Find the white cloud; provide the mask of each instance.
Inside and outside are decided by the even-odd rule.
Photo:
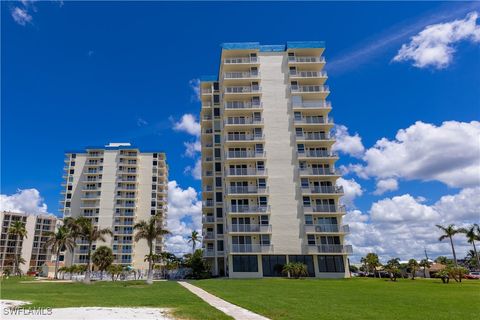
[[[201,127],[199,122],[197,122],[195,116],[191,114],[184,114],[179,122],[175,122],[172,128],[176,131],[180,131],[199,137],[200,135],[200,131]]]
[[[343,187],[344,191],[344,195],[341,199],[342,204],[344,204],[348,207],[354,207],[354,206],[353,202],[355,198],[362,195],[363,191],[361,185],[358,183],[353,179],[345,179],[341,177],[337,179],[336,184]]]
[[[0,210],[5,211],[20,212],[34,214],[43,213],[47,213],[47,206],[44,202],[44,200],[37,189],[29,189],[17,190],[17,193],[10,195],[0,194]]]
[[[88,57],[92,57],[94,54],[95,53],[94,50],[89,50],[87,53]]]
[[[200,90],[200,79],[192,79],[189,81],[189,85],[191,89],[192,89],[194,94],[192,97],[192,101],[201,101],[200,95],[201,97]]]
[[[191,234],[191,232],[195,230],[200,233],[202,225],[201,218],[202,207],[201,202],[198,198],[198,193],[194,188],[190,187],[182,189],[175,180],[168,183],[168,206],[167,229],[171,232],[171,236],[167,237],[166,242],[165,240],[167,250],[178,255],[186,253],[191,251],[191,247],[188,243],[187,236]]]
[[[32,17],[28,12],[27,8],[23,9],[18,7],[14,7],[11,11],[11,15],[15,22],[20,25],[24,26],[29,23],[31,23],[33,18]]]
[[[362,143],[361,137],[356,133],[352,136],[350,135],[346,126],[342,125],[336,125],[333,131],[336,141],[332,148],[335,151],[339,151],[352,156],[357,157],[361,157],[363,154],[365,149]]]
[[[476,23],[478,16],[478,12],[471,12],[464,19],[431,25],[426,27],[423,31],[412,37],[408,44],[403,44],[397,54],[393,59],[395,61],[406,61],[413,60],[413,65],[419,68],[432,67],[438,69],[442,69],[448,67],[452,61],[455,50],[454,45],[461,41],[470,41],[475,43],[480,42],[480,27]]]
[[[140,117],[138,117],[137,120],[137,126],[140,127],[148,125],[148,122],[142,118]]]
[[[373,147],[368,149],[362,159],[367,165],[356,164],[350,166],[350,170],[356,172],[361,178],[374,177],[382,180],[390,178],[403,178],[409,180],[440,181],[451,187],[472,187],[480,184],[480,164],[479,160],[480,148],[479,140],[480,134],[480,122],[474,121],[469,123],[453,121],[447,121],[438,126],[419,121],[406,129],[398,130],[394,141],[383,138],[377,141]]]
[[[451,256],[450,245],[446,242],[438,242],[440,232],[434,225],[439,224],[447,225],[453,223],[458,227],[477,222],[479,217],[478,210],[480,206],[480,188],[467,188],[454,195],[448,195],[441,198],[432,205],[425,205],[422,197],[415,198],[408,194],[384,199],[373,203],[368,215],[356,210],[348,212],[343,221],[350,225],[351,233],[346,240],[354,246],[353,261],[357,261],[368,252],[377,252],[384,261],[393,257],[399,257],[403,260],[411,258],[424,258],[424,248],[432,258],[442,255]],[[471,247],[461,234],[454,238],[458,256],[462,257]]]
[[[378,195],[380,195],[388,191],[394,191],[398,189],[398,182],[396,179],[392,178],[387,178],[389,179],[384,179],[376,181],[376,189],[373,193],[373,194]]]
[[[185,174],[189,174],[193,176],[193,178],[197,180],[201,180],[202,173],[201,168],[201,159],[197,159],[194,166],[187,166],[184,171]]]
[[[184,142],[185,148],[186,146],[185,154],[186,156],[191,157],[195,157],[198,152],[201,152],[201,142],[198,140],[194,141],[196,142]]]

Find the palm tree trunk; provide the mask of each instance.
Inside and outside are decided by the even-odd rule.
[[[153,252],[152,249],[153,245],[152,241],[149,241],[148,246],[149,244],[149,259],[148,274],[146,283],[149,284],[153,284],[152,260],[152,256]]]
[[[458,267],[457,258],[456,259],[456,254],[453,242],[453,239],[450,235],[449,237],[451,244],[452,251],[454,260],[455,266]]]
[[[477,270],[480,270],[480,258],[477,251],[474,239],[472,242],[472,243],[474,251],[476,257],[477,265]]]
[[[59,259],[60,249],[60,245],[59,248],[57,250],[56,255],[55,268],[55,272],[54,279],[58,280],[58,269]]]
[[[87,268],[84,281],[86,284],[90,284],[90,267],[91,261],[90,263],[91,255],[91,251],[92,243],[93,242],[89,241],[88,251],[87,258]]]
[[[20,253],[18,251],[18,241],[16,238],[15,253],[15,275],[16,273],[19,277],[21,275],[20,268]],[[18,239],[18,236],[17,237]]]

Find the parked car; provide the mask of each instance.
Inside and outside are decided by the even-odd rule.
[[[471,272],[463,277],[466,279],[470,279],[479,280],[480,278],[480,272]]]

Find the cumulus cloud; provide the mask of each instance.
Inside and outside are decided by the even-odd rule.
[[[380,195],[388,191],[394,191],[398,189],[398,182],[396,179],[392,178],[387,178],[389,179],[382,179],[377,181],[376,184],[376,189],[373,193],[373,194],[378,195]]]
[[[403,44],[397,54],[392,61],[408,61],[412,60],[414,66],[419,68],[432,67],[438,69],[442,69],[448,67],[452,62],[456,44],[462,41],[470,41],[474,43],[480,42],[480,26],[476,23],[478,16],[478,12],[471,12],[463,19],[442,23],[427,26],[424,30],[412,37],[408,44]]]
[[[346,240],[354,246],[353,261],[357,261],[368,252],[377,252],[384,261],[393,257],[398,257],[404,260],[411,258],[423,258],[425,248],[431,258],[441,255],[451,256],[450,247],[447,242],[439,242],[440,231],[434,225],[455,223],[459,228],[478,221],[479,215],[477,210],[480,206],[480,188],[467,188],[462,190],[458,194],[444,196],[432,205],[423,204],[424,199],[420,197],[415,198],[408,194],[383,199],[372,204],[368,214],[355,210],[348,212],[343,220],[350,225],[351,233]],[[454,237],[457,251],[460,257],[471,248],[463,236]]]
[[[336,141],[332,148],[335,151],[339,151],[352,156],[357,157],[361,157],[363,154],[365,149],[363,145],[361,137],[356,132],[353,136],[349,134],[347,126],[342,125],[336,125],[333,131],[334,136]]]
[[[199,122],[197,122],[195,116],[191,114],[184,114],[181,119],[180,121],[174,123],[173,128],[175,131],[179,131],[188,133],[188,134],[196,136],[200,136],[200,131],[201,127]]]
[[[190,157],[194,157],[198,154],[197,153],[201,152],[201,142],[198,140],[194,141],[196,142],[184,142],[185,148],[186,146],[185,154],[186,156]]]
[[[402,178],[409,180],[440,181],[451,187],[471,187],[480,185],[480,164],[479,160],[480,150],[479,138],[480,134],[480,122],[476,121],[468,122],[447,121],[438,126],[419,121],[406,129],[402,129],[398,131],[394,140],[383,138],[377,141],[375,145],[367,150],[362,158],[366,165],[358,164],[352,165],[348,168],[363,178],[374,177],[383,180],[391,178],[397,179]]]
[[[341,177],[336,181],[337,186],[342,186],[344,190],[344,195],[341,199],[342,204],[346,205],[348,207],[354,207],[353,203],[355,198],[360,196],[364,193],[363,192],[361,185],[353,179],[345,179]]]
[[[200,90],[200,79],[192,79],[189,81],[189,85],[193,92],[194,93],[191,98],[192,101],[199,101],[201,100],[200,95],[201,97]]]
[[[47,206],[44,202],[44,199],[40,196],[40,192],[36,189],[32,188],[33,189],[29,189],[17,190],[16,194],[8,195],[0,194],[0,210],[3,211],[19,212],[33,214],[43,213],[47,213]]]
[[[192,175],[193,178],[197,180],[201,180],[202,173],[201,168],[201,159],[197,159],[194,166],[187,166],[184,171],[185,174],[189,174]]]
[[[32,16],[27,12],[29,11],[25,8],[15,7],[11,10],[11,15],[14,21],[18,24],[22,26],[24,26],[32,22]]]
[[[183,189],[175,180],[168,183],[168,204],[167,229],[171,232],[171,236],[167,237],[165,242],[167,251],[180,255],[191,251],[191,247],[188,243],[187,237],[195,230],[200,233],[202,225],[201,218],[202,207],[201,202],[198,198],[198,193],[194,188],[190,187]]]

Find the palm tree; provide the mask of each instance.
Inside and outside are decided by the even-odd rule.
[[[63,221],[64,226],[69,230],[74,242],[74,243],[76,247],[76,241],[79,237],[80,227],[77,220],[81,218],[76,219],[72,217],[66,217]],[[71,265],[75,264],[74,263],[74,256],[75,258],[74,252],[74,248],[68,251],[71,251]]]
[[[159,238],[170,233],[168,230],[164,229],[162,223],[160,215],[154,215],[147,221],[144,220],[140,221],[134,225],[134,230],[138,230],[137,231],[134,238],[135,242],[145,239],[147,243],[149,250],[149,254],[147,255],[148,265],[148,274],[146,284],[153,284],[153,263],[155,258],[156,258],[153,252],[153,242]]]
[[[106,242],[105,236],[108,235],[113,236],[112,231],[108,228],[100,229],[94,225],[90,219],[83,217],[81,217],[76,220],[79,228],[79,237],[88,243],[87,259],[87,263],[84,282],[88,284],[90,283],[91,261],[91,254],[93,242],[99,241]]]
[[[444,234],[439,237],[439,241],[442,241],[447,238],[450,240],[451,247],[453,255],[454,261],[456,267],[458,266],[455,249],[454,247],[453,240],[453,236],[459,232],[459,230],[455,229],[455,228],[454,224],[451,224],[446,227],[440,225],[436,225],[436,227],[442,230]]]
[[[398,272],[399,274],[400,263],[400,259],[398,258],[392,258],[394,259],[390,259],[385,266],[385,270],[390,273],[390,278],[392,281],[396,281],[397,277]]]
[[[414,259],[410,259],[408,262],[408,266],[412,274],[412,280],[415,280],[415,275],[419,267],[419,266],[418,262]]]
[[[373,269],[373,274],[374,278],[376,277],[375,272],[378,266],[379,267],[381,265],[377,254],[375,253],[368,253],[365,258],[365,261],[369,268],[369,269]]]
[[[463,228],[459,229],[459,232],[464,233],[466,235],[468,243],[472,244],[477,263],[477,268],[480,268],[480,258],[477,251],[475,243],[475,241],[480,241],[480,227],[478,224],[474,224],[467,229]]]
[[[103,280],[103,272],[113,263],[114,259],[112,249],[106,246],[99,246],[95,251],[92,256],[92,260],[95,265],[97,266],[100,272],[100,280]]]
[[[51,251],[56,254],[55,267],[55,272],[54,279],[58,279],[58,271],[60,252],[63,248],[70,250],[73,250],[75,243],[73,237],[68,228],[64,226],[60,226],[56,232],[48,232],[45,236],[49,236],[44,245],[45,248],[51,248]]]
[[[19,245],[18,247],[18,243],[19,237],[23,242],[23,238],[27,238],[27,231],[23,222],[19,221],[15,221],[13,222],[12,222],[8,230],[8,234],[13,237],[14,237],[15,241],[14,264],[14,271],[17,275],[21,274],[19,265],[21,264],[20,259],[21,257],[19,252],[18,251]]]
[[[429,269],[432,264],[428,259],[422,259],[419,264],[419,266],[424,268],[424,278],[427,278],[426,271],[427,273],[427,269]]]
[[[200,242],[200,237],[198,232],[194,230],[195,231],[192,231],[190,236],[188,238],[188,243],[192,243],[192,253],[195,252],[197,242]]]

